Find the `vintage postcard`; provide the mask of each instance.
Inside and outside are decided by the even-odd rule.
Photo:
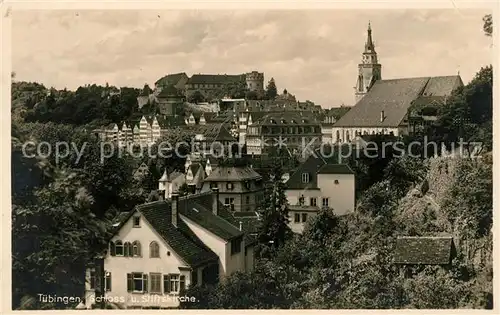
[[[3,32],[10,32],[3,56],[3,90],[10,101],[10,114],[11,152],[10,156],[11,188],[3,222],[7,232],[3,284],[7,310],[62,310],[187,309],[493,309],[493,76],[496,16],[492,6],[432,8],[318,7],[294,9],[284,6],[259,8],[174,6],[122,8],[115,6],[36,8],[7,3],[2,13]]]

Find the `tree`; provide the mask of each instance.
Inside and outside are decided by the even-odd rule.
[[[205,97],[201,91],[197,90],[196,91],[192,93],[192,94],[188,96],[187,100],[188,102],[197,104],[200,102],[201,102],[205,101]]]
[[[272,172],[270,184],[266,187],[266,191],[263,205],[260,207],[259,211],[262,216],[262,223],[258,238],[262,250],[261,252],[262,256],[267,256],[283,245],[285,241],[291,237],[291,231],[288,225],[288,202],[285,193],[285,188],[284,183],[280,180],[282,177],[282,169],[279,164],[275,164]]]
[[[253,91],[249,91],[247,92],[246,93],[245,98],[248,100],[256,100],[258,99],[258,95],[257,92]]]
[[[491,130],[493,107],[492,91],[493,79],[493,74],[492,65],[486,67],[482,67],[471,81],[465,86],[454,91],[452,95],[445,105],[439,107],[439,115],[435,127],[436,133],[441,136],[439,140],[450,146],[454,143],[456,144],[462,139],[466,142],[482,142],[487,144],[491,144],[492,135]]]
[[[42,292],[49,294],[81,296],[84,281],[83,276],[86,264],[105,248],[111,225],[109,220],[105,218],[99,219],[92,213],[92,206],[95,201],[93,197],[85,187],[82,175],[67,168],[53,167],[46,163],[42,168],[51,175],[52,183],[45,187],[38,189],[35,193],[36,200],[31,205],[13,206],[12,220],[13,280],[13,308],[17,308],[20,304],[21,298],[27,296],[35,297]],[[72,305],[56,305],[55,307],[70,307]],[[43,307],[39,304],[36,308]]]
[[[483,28],[484,32],[486,36],[490,36],[491,38],[493,29],[492,26],[492,14],[488,14],[483,17],[483,23],[484,21]]]
[[[272,100],[273,98],[274,100],[277,95],[277,89],[274,78],[271,78],[266,88],[266,94],[267,98]]]

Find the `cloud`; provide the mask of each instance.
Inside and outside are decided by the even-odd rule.
[[[126,85],[140,87],[146,82],[152,83],[165,74],[177,72],[196,73],[241,73],[254,70],[264,71],[266,81],[274,77],[280,91],[285,88],[302,100],[308,99],[327,107],[353,103],[353,87],[366,36],[366,26],[370,19],[384,78],[455,74],[459,70],[466,83],[482,65],[491,63],[491,39],[483,35],[481,17],[488,12],[473,10],[349,10],[332,10],[282,11],[278,10],[202,11],[127,11],[66,10],[62,11],[18,11],[13,16],[13,68],[20,80],[37,81],[49,86],[74,88],[87,83],[108,83],[120,86]]]

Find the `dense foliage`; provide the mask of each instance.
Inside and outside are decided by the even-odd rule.
[[[139,89],[125,87],[118,90],[116,87],[107,86],[90,85],[79,87],[76,91],[48,89],[38,83],[14,82],[12,86],[12,99],[17,100],[21,102],[12,106],[13,111],[21,105],[25,107],[24,117],[27,122],[49,122],[78,125],[83,125],[91,123],[95,126],[99,126],[111,123],[118,123],[128,119],[135,113],[138,112],[137,97],[139,94]]]
[[[246,274],[240,273],[232,275],[225,281],[214,287],[195,288],[187,293],[197,297],[199,303],[182,305],[188,308],[258,308],[368,308],[372,309],[391,308],[492,308],[492,237],[491,230],[492,198],[492,168],[490,164],[476,161],[437,159],[442,163],[455,164],[456,172],[449,174],[450,185],[442,199],[434,200],[439,206],[434,214],[430,215],[428,201],[432,194],[415,193],[414,179],[421,177],[423,172],[431,182],[438,167],[435,160],[431,171],[427,171],[430,162],[418,159],[406,158],[392,161],[385,169],[383,180],[369,188],[361,201],[357,212],[343,217],[337,217],[325,209],[308,222],[304,234],[295,236],[280,247],[272,257],[259,260],[254,271]],[[461,236],[457,239],[467,238],[467,242],[457,241],[458,252],[449,269],[439,266],[430,266],[413,270],[413,277],[404,276],[406,267],[399,267],[393,263],[394,237],[406,235],[412,230],[418,235],[433,235],[437,232]],[[471,172],[470,180],[481,173],[485,181],[473,185],[461,176]],[[489,255],[480,259],[478,251],[483,245]],[[479,206],[471,213],[466,210],[472,203]],[[453,223],[456,217],[463,218],[461,226]],[[441,188],[431,183],[429,192]],[[405,173],[401,174],[398,170],[405,167]],[[455,204],[465,204],[458,208]],[[408,187],[404,192],[401,186]]]

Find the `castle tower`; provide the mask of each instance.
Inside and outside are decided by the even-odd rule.
[[[249,73],[246,73],[245,78],[246,76],[246,82],[248,90],[257,92],[261,92],[264,91],[264,73],[260,73],[257,71],[253,71]]]
[[[367,33],[367,40],[365,44],[365,48],[362,57],[362,62],[358,66],[358,76],[355,89],[355,99],[356,103],[364,97],[371,87],[376,80],[381,80],[381,66],[378,62],[377,54],[375,50],[375,46],[372,37],[372,32],[370,23],[369,22]]]

